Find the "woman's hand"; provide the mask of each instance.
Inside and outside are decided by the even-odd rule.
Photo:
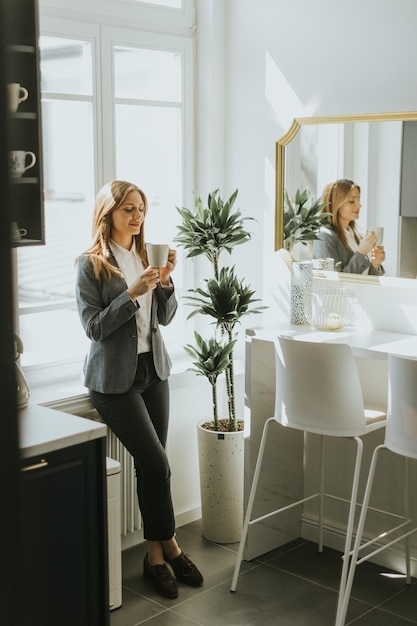
[[[371,258],[371,263],[374,268],[378,269],[381,265],[385,258],[385,253],[384,248],[381,244],[380,246],[377,246],[372,249]]]
[[[361,240],[358,246],[358,250],[363,256],[367,256],[370,251],[375,248],[378,239],[373,231],[368,231],[364,237]]]
[[[132,284],[128,289],[127,292],[132,300],[134,301],[140,296],[145,294],[150,291],[155,289],[159,281],[159,270],[156,268],[148,267]]]
[[[167,266],[164,268],[160,268],[160,278],[161,284],[165,286],[169,286],[170,282],[170,274],[175,268],[177,261],[177,254],[176,250],[170,248],[168,258]]]

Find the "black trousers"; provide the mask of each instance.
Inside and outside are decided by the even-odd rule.
[[[169,380],[161,381],[156,374],[151,353],[139,354],[135,380],[132,386],[125,394],[103,394],[89,389],[91,401],[104,421],[116,435],[133,457],[136,471],[138,500],[143,522],[145,539],[157,541],[170,539],[175,533],[175,524],[170,485],[171,472],[165,449],[169,417]]]

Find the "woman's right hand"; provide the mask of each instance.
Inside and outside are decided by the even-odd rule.
[[[364,237],[361,240],[358,246],[358,252],[364,256],[367,256],[372,249],[376,246],[378,239],[373,231],[368,231]]]
[[[376,269],[380,268],[380,267],[385,259],[385,253],[384,248],[381,244],[381,246],[376,246],[372,251],[371,259],[371,263]]]
[[[159,272],[158,268],[153,268],[149,266],[131,285],[128,289],[127,292],[132,300],[134,301],[140,296],[145,294],[150,291],[154,290],[159,282]]]

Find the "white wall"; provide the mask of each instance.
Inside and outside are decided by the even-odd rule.
[[[226,194],[239,187],[239,206],[257,218],[252,242],[237,252],[236,257],[244,275],[264,298],[266,303],[272,302],[271,286],[275,275],[274,255],[275,143],[288,129],[293,118],[314,115],[337,115],[415,110],[417,106],[417,77],[415,72],[417,7],[415,0],[352,0],[348,2],[331,0],[216,0],[196,0],[197,16],[197,68],[199,73],[197,150],[199,155],[197,189],[201,193],[222,183]],[[224,162],[224,174],[216,171],[212,146],[211,163],[207,156],[206,137],[217,136],[224,134],[224,146],[218,145],[218,162]],[[216,46],[214,40],[224,32],[224,45]],[[219,64],[218,57],[224,48],[224,65]],[[208,20],[206,16],[215,14],[217,21]],[[218,103],[224,103],[224,111]]]

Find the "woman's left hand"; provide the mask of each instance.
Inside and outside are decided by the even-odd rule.
[[[165,286],[169,286],[170,282],[170,274],[175,268],[177,261],[177,253],[175,249],[170,248],[168,257],[168,261],[166,267],[160,269],[160,280],[161,284]]]

